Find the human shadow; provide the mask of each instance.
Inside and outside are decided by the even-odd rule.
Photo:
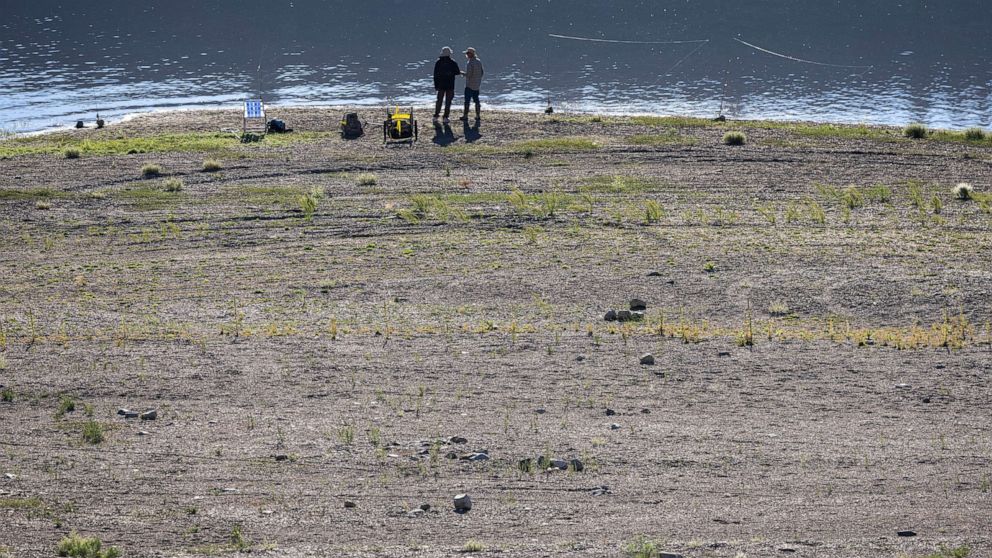
[[[480,131],[480,120],[476,119],[471,127],[467,120],[463,121],[463,133],[466,143],[472,143],[482,138]]]
[[[439,124],[438,122],[434,122],[435,135],[432,142],[443,147],[454,143],[456,139],[452,130],[449,124]]]

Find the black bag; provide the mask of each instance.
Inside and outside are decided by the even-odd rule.
[[[272,133],[284,133],[289,131],[284,121],[277,119],[273,119],[268,122],[267,127],[267,132]]]
[[[399,122],[389,126],[389,134],[391,138],[395,140],[413,138],[413,129],[409,120],[400,120]]]
[[[341,123],[341,132],[344,137],[352,138],[361,137],[364,133],[363,126],[357,113],[347,113]]]

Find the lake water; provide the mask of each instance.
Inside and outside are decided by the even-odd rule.
[[[237,107],[244,98],[260,96],[268,103],[287,105],[381,105],[387,102],[426,104],[433,102],[431,69],[440,46],[477,47],[486,69],[482,102],[505,108],[542,111],[549,101],[559,110],[713,116],[721,112],[734,117],[859,122],[901,125],[914,121],[947,128],[988,127],[992,121],[992,10],[985,0],[900,1],[776,0],[537,1],[470,2],[377,0],[355,1],[245,0],[64,2],[48,0],[7,0],[0,23],[0,130],[28,131],[66,125],[82,117],[91,121],[96,113],[112,118],[151,110],[197,107]],[[605,42],[556,38],[552,34],[627,42]],[[670,44],[647,44],[665,41],[699,41]]]

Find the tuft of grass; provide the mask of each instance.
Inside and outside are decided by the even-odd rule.
[[[38,200],[35,204],[35,209],[40,210],[50,210],[51,208],[51,203],[47,201],[42,200]]]
[[[821,205],[814,200],[811,199],[807,201],[807,207],[810,220],[814,223],[819,224],[825,224],[826,218],[825,212]]]
[[[182,191],[184,187],[184,181],[178,178],[170,178],[165,180],[163,184],[163,190],[166,192],[178,192]]]
[[[942,545],[938,550],[938,551],[928,555],[924,558],[966,558],[970,556],[971,552],[968,546],[964,545],[952,548],[948,547]]]
[[[648,146],[681,145],[694,145],[699,142],[695,137],[677,134],[673,131],[665,134],[639,134],[630,136],[627,140],[631,145]]]
[[[671,116],[664,117],[654,116],[636,116],[629,119],[632,124],[645,126],[660,127],[692,128],[705,127],[712,127],[719,126],[721,123],[702,118]]]
[[[320,201],[323,197],[323,193],[319,188],[315,187],[308,192],[297,197],[297,201],[306,221],[311,221]]]
[[[918,123],[912,123],[904,128],[904,135],[909,138],[914,139],[922,139],[927,137],[929,133],[928,128],[924,124]]]
[[[512,151],[521,154],[543,152],[576,151],[592,151],[600,148],[600,144],[588,138],[582,137],[562,137],[560,138],[547,138],[515,142],[511,147]]]
[[[243,552],[250,551],[252,542],[244,535],[241,525],[235,525],[232,530],[231,534],[229,538],[231,547],[238,552]]]
[[[216,159],[208,159],[202,162],[202,172],[217,172],[223,169],[222,163]]]
[[[622,549],[626,556],[630,558],[658,558],[661,553],[661,544],[642,535],[624,545]]]
[[[661,204],[654,200],[647,200],[645,203],[645,222],[648,224],[659,222],[664,214]]]
[[[470,540],[463,546],[463,551],[467,553],[482,552],[487,548],[481,542],[474,540]]]
[[[632,194],[646,192],[658,189],[660,185],[647,179],[633,176],[623,175],[602,175],[600,176],[595,176],[585,180],[578,188],[579,192],[584,193]]]
[[[374,186],[377,184],[378,180],[376,175],[371,173],[364,173],[357,176],[356,181],[357,185],[362,186]]]
[[[104,441],[104,428],[98,421],[90,420],[84,424],[82,435],[83,440],[94,445],[99,444]]]
[[[63,417],[68,413],[76,411],[76,401],[71,397],[66,395],[61,397],[57,408],[55,416],[58,417]]]
[[[940,214],[943,208],[943,204],[941,199],[938,194],[934,193],[931,198],[931,207],[934,214]]]
[[[953,193],[956,199],[964,201],[968,201],[974,199],[974,189],[970,184],[966,183],[958,183],[953,189]]]
[[[716,262],[710,261],[706,261],[703,266],[703,270],[708,273],[713,273],[716,271],[717,267],[715,263]]]
[[[78,159],[81,155],[81,151],[77,148],[68,148],[64,151],[64,155],[66,159]]]
[[[746,136],[743,132],[735,131],[731,131],[724,134],[723,139],[723,143],[729,146],[742,146],[746,144],[747,140]]]
[[[58,544],[56,549],[58,556],[73,558],[118,558],[122,553],[115,547],[111,546],[104,549],[101,541],[95,537],[83,537],[73,530],[69,535],[63,538]]]
[[[157,164],[150,163],[142,166],[141,169],[141,176],[148,178],[157,177],[161,175],[162,171],[162,167]]]
[[[13,402],[15,395],[13,390],[9,387],[5,387],[0,393],[0,401],[5,402]]]
[[[966,140],[971,141],[981,141],[985,140],[987,133],[981,128],[977,127],[973,127],[968,129],[964,132],[964,136]]]

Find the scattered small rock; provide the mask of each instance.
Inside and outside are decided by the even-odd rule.
[[[900,531],[897,531],[897,535],[900,537],[914,537],[918,534],[914,531],[910,530],[904,530]]]
[[[616,319],[621,322],[630,321],[633,317],[633,313],[629,310],[621,310],[616,313]]]
[[[718,352],[718,354],[719,357],[727,357],[731,356],[731,353],[728,351],[722,351]]]
[[[5,472],[4,477],[9,480],[14,480],[17,478],[16,475],[10,473],[6,473]]]
[[[579,355],[576,357],[576,361],[581,362],[585,360],[587,356],[583,355]]]
[[[143,431],[138,431],[137,434],[139,436],[145,436],[151,434],[147,431],[145,431],[141,430]]]
[[[452,451],[447,453],[445,456],[448,459],[457,459],[460,457],[459,456],[456,452]]]
[[[535,413],[540,414],[545,414],[546,412],[546,410],[542,408],[539,408],[535,410]]]
[[[640,410],[641,414],[650,414],[651,412],[651,410],[646,408],[644,408]]]
[[[614,416],[617,414],[615,410],[608,408],[605,411],[605,415],[608,416]]]
[[[467,443],[468,440],[466,438],[458,436],[453,436],[448,439],[449,444],[463,444]]]
[[[567,470],[568,466],[568,462],[560,459],[554,459],[550,461],[550,467],[548,468],[562,470]]]
[[[116,414],[122,416],[128,413],[130,411],[127,409],[123,408],[119,408]]]
[[[278,454],[274,456],[274,459],[278,462],[289,460],[288,455],[284,454]]]
[[[607,311],[604,317],[605,322],[606,321],[616,321],[617,319],[617,313],[616,311],[611,309],[612,310]]]
[[[427,503],[424,503],[419,506],[419,509],[425,512],[426,512],[430,511],[431,507],[431,505]]]
[[[673,285],[675,284],[675,280],[671,279],[670,278],[667,282],[668,285]]]
[[[648,277],[660,277],[664,275],[661,272],[657,271],[652,271],[647,274]]]
[[[782,546],[777,549],[779,552],[788,553],[795,553],[797,549],[790,547],[786,546]]]
[[[635,298],[630,301],[629,306],[630,311],[642,311],[642,312],[646,310],[646,302],[640,299]]]
[[[352,501],[347,501],[347,499],[344,503],[344,507],[349,509],[357,507],[356,503]]]
[[[411,510],[407,512],[407,516],[411,518],[419,518],[424,516],[426,512],[422,509],[418,508],[417,509]]]
[[[454,507],[456,512],[464,513],[470,511],[472,508],[472,501],[469,495],[465,494],[459,494],[454,497],[453,502]]]
[[[578,472],[582,472],[584,469],[584,465],[582,461],[578,459],[573,459],[569,461],[569,465],[573,471]]]
[[[646,353],[640,357],[640,365],[655,365],[656,361],[655,357],[650,353]]]
[[[126,419],[131,419],[138,418],[140,414],[136,411],[132,411],[126,410],[123,414],[122,416]]]
[[[929,397],[923,397],[922,400],[923,403],[929,403],[931,402],[931,398]]]
[[[614,430],[619,430],[621,427],[622,426],[616,423],[612,423],[611,425],[610,423],[610,429],[616,431]]]
[[[157,410],[150,410],[140,414],[140,419],[145,421],[156,420],[157,418]]]
[[[631,313],[632,315],[631,319],[634,321],[641,321],[643,320],[645,316],[645,312],[643,311],[633,311]]]
[[[606,485],[600,485],[590,490],[590,492],[593,496],[597,496],[606,495],[610,494],[610,488]]]
[[[893,386],[897,389],[910,389],[911,385],[904,383],[900,383]]]
[[[483,461],[491,459],[487,452],[474,452],[472,453],[463,455],[460,459],[462,460],[475,461]]]

